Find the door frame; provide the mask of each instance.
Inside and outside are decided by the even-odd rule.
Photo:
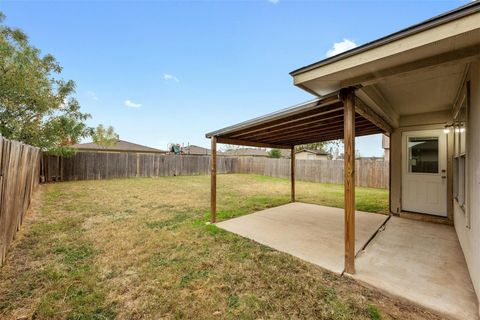
[[[449,199],[449,187],[450,181],[449,177],[450,173],[449,166],[450,166],[449,155],[449,145],[448,134],[444,133],[442,128],[429,128],[427,129],[402,130],[400,139],[401,143],[401,152],[400,156],[401,160],[400,181],[401,185],[400,192],[400,207],[402,212],[408,212],[420,215],[429,216],[444,219],[449,219],[449,207],[448,203]],[[408,154],[408,136],[424,137],[433,136],[438,136],[436,135],[442,136],[445,150],[443,159],[439,159],[439,176],[443,174],[445,175],[445,184],[446,182],[444,198],[445,211],[444,215],[433,213],[428,213],[405,209],[404,205],[405,179],[405,173],[408,168],[407,158]],[[440,170],[445,169],[444,173]],[[441,142],[439,139],[439,145]],[[423,173],[417,173],[421,175]]]

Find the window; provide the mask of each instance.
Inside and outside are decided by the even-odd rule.
[[[469,103],[468,99],[469,91],[469,84],[468,81],[464,91],[460,97],[455,109],[454,126],[454,175],[453,179],[454,195],[454,199],[466,214],[467,226],[468,227],[470,222],[468,208],[468,164],[467,160],[468,152],[468,109]]]
[[[411,137],[408,141],[409,167],[409,172],[414,173],[432,173],[437,174],[439,165],[439,145],[438,137]]]
[[[465,171],[466,163],[466,159],[465,155],[455,157],[455,162],[454,193],[455,198],[461,208],[465,210],[465,206],[466,176],[466,169]]]

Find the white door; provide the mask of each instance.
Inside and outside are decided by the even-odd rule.
[[[404,132],[402,136],[402,210],[447,217],[447,174],[446,170],[447,158],[447,138],[445,133],[441,130],[429,130]]]

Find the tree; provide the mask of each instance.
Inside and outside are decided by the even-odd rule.
[[[341,143],[342,145],[342,140],[334,140],[330,141],[326,141],[307,144],[302,145],[298,145],[295,147],[297,151],[305,149],[323,151],[329,153],[332,157],[336,149],[337,151]]]
[[[325,149],[327,146],[328,142],[317,142],[315,143],[305,144],[301,145],[297,145],[296,148],[297,151],[305,149],[312,150],[321,150],[325,151]]]
[[[112,146],[116,144],[119,138],[119,134],[115,133],[114,128],[110,125],[106,130],[102,124],[99,124],[95,129],[92,135],[93,141],[95,143],[99,145],[104,148]]]
[[[72,97],[76,85],[72,80],[66,81],[58,77],[62,69],[53,56],[48,54],[42,55],[40,50],[29,44],[28,38],[21,30],[3,25],[5,15],[0,11],[0,134],[7,138],[17,140],[57,155],[68,155],[75,151],[70,146],[78,142],[81,138],[89,136],[93,130],[84,123],[90,116],[80,111],[80,106],[77,100]]]
[[[271,149],[268,153],[268,157],[271,158],[280,158],[281,156],[281,151],[278,149]]]
[[[242,148],[242,147],[238,145],[228,144],[222,144],[219,149],[222,151],[238,150],[238,149]]]
[[[362,156],[359,149],[356,149],[355,152],[355,158],[357,159],[362,157]]]

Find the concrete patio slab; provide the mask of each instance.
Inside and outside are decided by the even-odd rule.
[[[363,252],[357,255],[356,264],[356,273],[353,278],[378,288],[386,292],[409,300],[451,318],[460,319],[478,319],[478,309],[476,297],[469,275],[463,254],[454,229],[450,226],[404,219],[393,216],[385,225],[385,230],[378,233]]]
[[[343,209],[322,206],[295,202],[290,204],[268,209],[218,223],[218,227],[245,237],[280,251],[285,252],[339,274],[344,271],[344,213]],[[356,239],[355,243],[357,252],[365,245],[387,218],[388,216],[356,211]]]

